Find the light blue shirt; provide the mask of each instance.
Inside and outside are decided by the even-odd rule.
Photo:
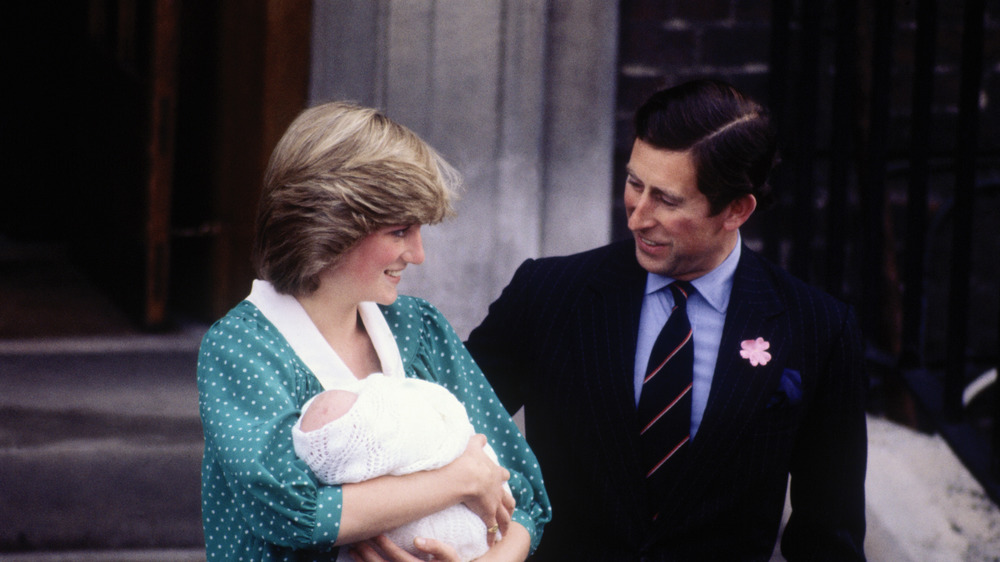
[[[694,365],[693,370],[691,434],[693,439],[700,426],[710,391],[735,272],[741,253],[741,238],[738,237],[734,251],[715,269],[701,277],[691,281],[697,292],[687,300],[687,310],[692,329],[692,337],[694,344]],[[674,302],[673,293],[665,288],[675,279],[648,272],[646,287],[641,310],[634,373],[636,406],[639,400],[648,359],[657,336],[669,317]]]

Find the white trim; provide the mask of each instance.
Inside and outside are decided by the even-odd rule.
[[[359,307],[361,318],[376,351],[383,370],[383,374],[389,377],[405,377],[401,358],[395,338],[390,329],[384,316],[376,303],[372,302],[362,302]]]
[[[294,297],[278,293],[269,282],[255,279],[250,295],[245,299],[255,305],[288,341],[295,353],[315,375],[325,389],[342,388],[357,381],[357,379],[315,326],[302,306]],[[375,303],[364,302],[359,307],[362,320],[367,330],[387,376],[404,376],[401,359],[394,339],[386,321]]]
[[[981,393],[987,390],[992,385],[996,384],[997,378],[997,369],[991,369],[981,374],[964,388],[962,402],[964,407],[968,407],[971,402]]]

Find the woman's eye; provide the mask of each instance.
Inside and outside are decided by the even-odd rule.
[[[405,228],[398,229],[391,232],[392,235],[396,237],[401,238],[405,237],[409,229],[409,227],[405,227]]]

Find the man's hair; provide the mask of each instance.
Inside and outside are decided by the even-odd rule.
[[[433,224],[453,214],[451,203],[459,184],[459,175],[441,156],[414,133],[376,110],[341,102],[332,102],[313,107],[302,112],[289,127],[273,151],[265,173],[263,189],[258,209],[252,260],[258,277],[270,282],[278,292],[295,296],[312,294],[318,287],[319,273],[339,260],[342,255],[364,237],[380,228],[392,225]]]
[[[767,110],[731,85],[717,80],[702,79],[657,91],[637,110],[634,121],[635,137],[657,148],[681,152],[690,151],[696,172],[699,190],[708,197],[712,214],[718,214],[731,202],[746,194],[753,194],[762,206],[770,203],[770,186],[767,180],[776,158],[775,134]]]

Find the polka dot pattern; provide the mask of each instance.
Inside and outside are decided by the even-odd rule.
[[[342,507],[341,487],[321,485],[293,451],[291,429],[306,401],[323,389],[317,379],[299,359],[277,329],[251,303],[244,301],[211,327],[202,342],[198,365],[200,411],[205,435],[205,451],[202,473],[202,504],[207,560],[336,560],[336,549],[331,546],[337,537]],[[518,505],[512,518],[531,532],[533,549],[552,513],[537,460],[452,327],[434,307],[419,298],[401,297],[391,306],[381,308],[398,344],[406,375],[436,382],[449,390],[464,404],[477,432],[485,434],[503,464],[511,473],[510,485]]]

